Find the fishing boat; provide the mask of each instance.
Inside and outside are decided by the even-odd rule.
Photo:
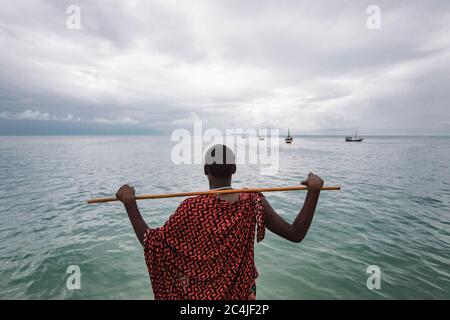
[[[364,139],[362,137],[358,136],[358,131],[357,129],[354,136],[351,136],[345,137],[345,141],[348,142],[362,142]]]
[[[285,139],[285,143],[290,144],[293,142],[293,138],[290,134],[290,129],[288,129],[288,135]]]

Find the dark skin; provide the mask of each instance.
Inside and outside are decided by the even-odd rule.
[[[300,183],[308,187],[307,194],[303,206],[294,220],[293,223],[289,223],[277,213],[271,206],[267,199],[263,198],[263,203],[265,211],[265,220],[266,228],[272,232],[292,242],[299,243],[304,239],[311,225],[319,197],[321,189],[324,183],[319,176],[309,173],[307,179]],[[133,187],[124,184],[118,191],[116,196],[124,205],[138,240],[143,246],[143,240],[144,234],[148,227],[141,215],[135,197],[135,191]],[[208,178],[210,189],[222,188],[231,186],[231,177],[223,179],[218,179],[210,174],[205,166],[205,174]],[[239,194],[218,194],[219,198],[232,203],[239,201]]]

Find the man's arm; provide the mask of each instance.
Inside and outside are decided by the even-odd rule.
[[[139,242],[143,245],[144,235],[148,227],[145,221],[142,217],[139,210],[135,197],[135,192],[134,188],[127,185],[125,185],[120,188],[116,194],[117,199],[119,199],[124,205],[132,225]]]
[[[302,241],[306,235],[311,224],[319,197],[321,188],[324,180],[310,172],[307,179],[301,183],[308,186],[308,192],[302,208],[292,224],[290,224],[279,215],[278,215],[265,198],[263,198],[263,203],[265,211],[265,222],[268,229],[274,233],[290,241],[298,243]]]

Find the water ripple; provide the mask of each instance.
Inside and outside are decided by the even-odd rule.
[[[328,184],[342,184],[342,192],[323,193],[310,232],[302,244],[290,243],[268,232],[264,241],[256,245],[256,260],[260,276],[257,285],[259,298],[288,299],[326,299],[447,298],[450,291],[450,183],[449,156],[450,138],[425,137],[372,137],[361,144],[347,144],[334,137],[302,137],[290,146],[280,145],[280,173],[274,177],[260,176],[258,165],[239,165],[235,180],[236,186],[280,186],[298,184],[310,170],[322,175]],[[110,196],[122,183],[132,183],[140,193],[157,193],[207,189],[201,166],[175,166],[170,160],[171,144],[166,137],[0,137],[0,293],[0,298],[41,299],[151,299],[152,295],[142,252],[123,209],[119,204],[87,205],[85,199]],[[141,212],[152,227],[160,226],[176,208],[181,199],[166,199],[139,203]],[[265,194],[274,208],[290,222],[296,217],[304,198],[303,192]],[[82,272],[82,290],[68,290],[66,286],[68,265],[79,265]],[[378,265],[382,272],[382,290],[369,290],[366,286],[368,265]]]

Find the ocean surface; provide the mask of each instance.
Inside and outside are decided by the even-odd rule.
[[[257,299],[430,299],[450,297],[450,137],[377,137],[373,136],[360,143],[345,143],[342,137],[296,137],[292,145],[280,144],[278,175],[262,176],[257,165],[241,165],[235,176],[234,187],[270,187],[296,185],[311,171],[322,176],[327,185],[342,185],[342,191],[323,192],[309,233],[302,244],[290,243],[268,232],[264,241],[255,245],[257,267],[260,275],[257,284]],[[208,189],[201,165],[174,165],[171,159],[171,151],[175,144],[166,136],[119,136],[97,137],[72,136],[68,137],[0,137],[0,299],[153,299],[142,250],[121,204],[86,205],[87,198],[114,195],[118,187],[125,183],[133,184],[138,193],[160,193]],[[140,201],[141,212],[151,227],[161,226],[183,199]],[[287,220],[292,221],[300,209],[305,195],[304,191],[266,194],[273,207]],[[69,290],[66,283],[70,275],[66,271],[70,265],[79,266],[81,273],[81,289]],[[380,289],[369,290],[367,286],[367,268],[372,265],[378,266],[381,273]]]

